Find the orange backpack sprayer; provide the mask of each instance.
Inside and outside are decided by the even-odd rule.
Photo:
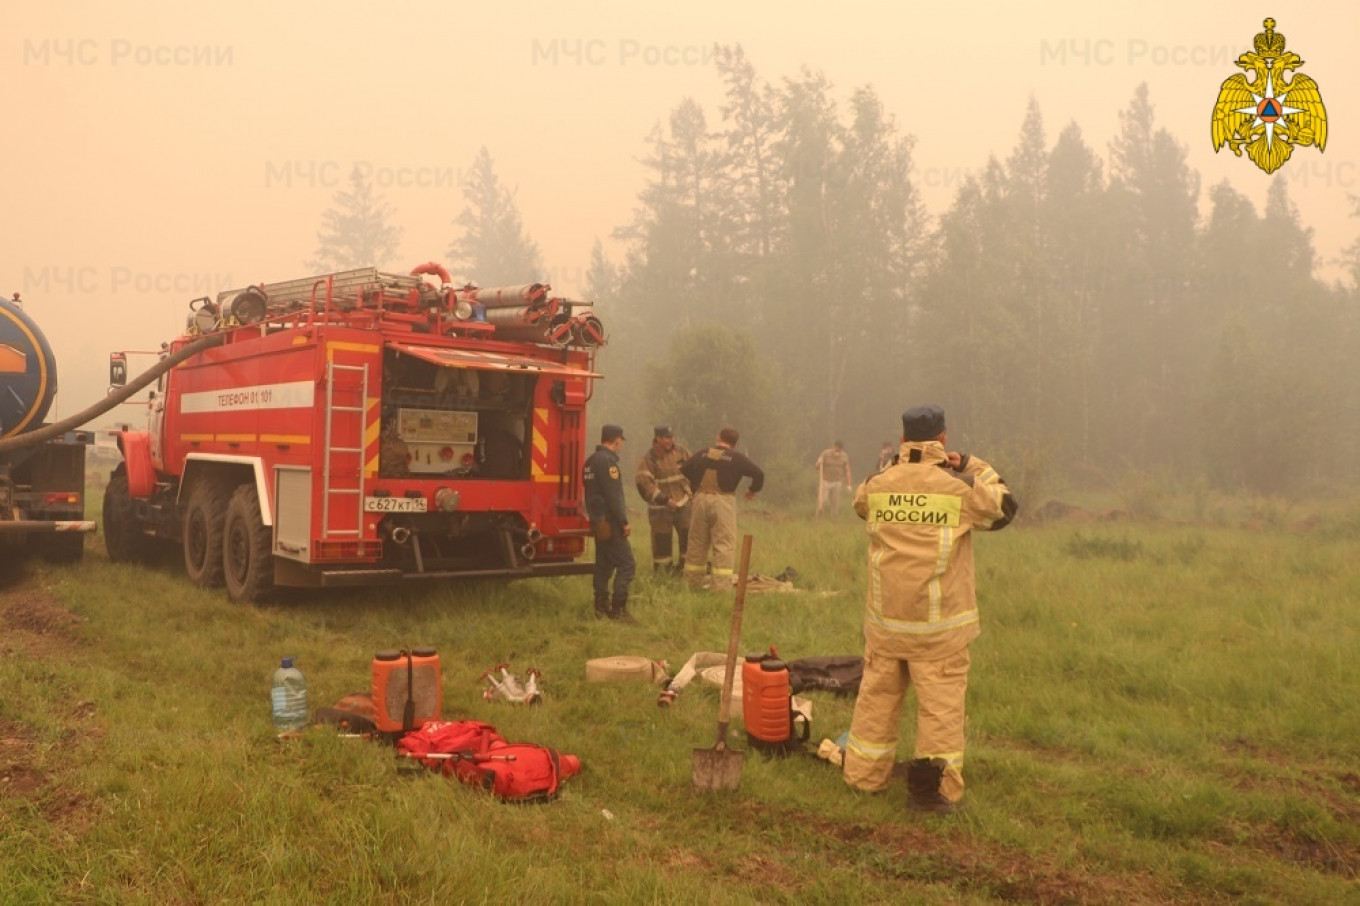
[[[422,726],[425,722],[440,719],[442,715],[442,684],[439,658],[435,648],[421,647],[407,651],[387,650],[376,652],[372,664],[372,690],[375,713],[374,724],[380,733],[409,732]]]
[[[784,755],[796,750],[809,738],[810,726],[804,720],[801,739],[795,737],[790,676],[787,664],[779,658],[772,646],[768,653],[753,653],[746,656],[743,666],[742,681],[743,718],[749,745],[754,749],[771,754]]]

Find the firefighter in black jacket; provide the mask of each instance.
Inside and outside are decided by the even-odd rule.
[[[734,449],[740,435],[736,428],[724,427],[713,446],[690,457],[682,467],[682,472],[689,481],[694,494],[689,541],[685,559],[684,576],[689,587],[725,591],[731,588],[737,536],[735,494],[742,477],[751,479],[744,497],[748,502],[763,488],[764,474],[758,465]],[[711,577],[707,572],[711,565]]]
[[[594,574],[595,616],[635,623],[626,607],[630,586],[635,574],[635,561],[628,537],[630,533],[618,452],[625,440],[621,426],[608,424],[602,427],[600,444],[586,462],[583,471],[586,507],[596,541],[596,556]],[[611,575],[614,579],[612,594],[609,586]]]

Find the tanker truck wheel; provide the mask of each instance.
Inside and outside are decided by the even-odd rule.
[[[185,568],[190,580],[201,587],[217,587],[223,583],[223,529],[227,506],[227,489],[213,481],[199,481],[192,489],[182,522],[182,540]]]
[[[222,553],[225,583],[229,595],[235,603],[252,603],[264,599],[273,588],[273,561],[270,529],[262,524],[257,492],[254,485],[241,485],[235,490],[227,506]]]
[[[151,541],[141,530],[135,519],[126,476],[122,474],[116,474],[106,487],[103,506],[103,529],[105,546],[110,560],[114,562],[141,562],[146,560],[150,553]]]

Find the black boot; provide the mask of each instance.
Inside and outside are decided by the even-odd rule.
[[[947,800],[939,791],[939,786],[946,764],[944,759],[917,758],[909,763],[907,769],[907,781],[909,793],[908,806],[913,810],[944,814],[952,813],[959,808],[959,804]]]
[[[612,599],[609,615],[611,619],[622,622],[633,624],[637,622],[635,618],[626,609],[627,597],[616,597]]]
[[[595,617],[601,619],[613,617],[612,609],[608,595],[595,594],[594,611]]]

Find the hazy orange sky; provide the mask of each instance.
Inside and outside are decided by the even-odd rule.
[[[488,146],[501,179],[516,188],[524,224],[542,249],[549,277],[564,292],[577,292],[594,240],[603,239],[616,261],[622,251],[609,234],[629,217],[642,182],[646,135],[686,95],[701,101],[718,129],[721,86],[710,63],[713,43],[740,43],[763,78],[777,81],[805,66],[825,72],[843,100],[855,85],[873,84],[904,132],[916,135],[917,178],[931,214],[943,212],[964,175],[1014,147],[1030,96],[1041,104],[1049,145],[1072,119],[1102,156],[1138,83],[1148,82],[1158,122],[1185,145],[1204,190],[1225,179],[1261,205],[1271,179],[1286,179],[1331,280],[1340,274],[1333,261],[1360,235],[1347,195],[1360,194],[1360,94],[1353,68],[1360,32],[1360,5],[1341,1],[1249,8],[1237,3],[1142,2],[1116,11],[1091,3],[925,5],[881,2],[687,3],[337,3],[14,3],[0,13],[0,97],[7,117],[0,209],[0,291],[20,292],[57,352],[61,376],[60,415],[80,409],[103,393],[109,350],[152,349],[183,327],[188,299],[246,283],[306,276],[321,216],[356,162],[369,169],[403,231],[400,259],[382,264],[401,269],[446,255],[462,200],[457,181],[481,145]],[[1280,173],[1268,177],[1244,160],[1210,150],[1209,117],[1219,86],[1269,15],[1323,92],[1331,126],[1327,150],[1300,149]]]

